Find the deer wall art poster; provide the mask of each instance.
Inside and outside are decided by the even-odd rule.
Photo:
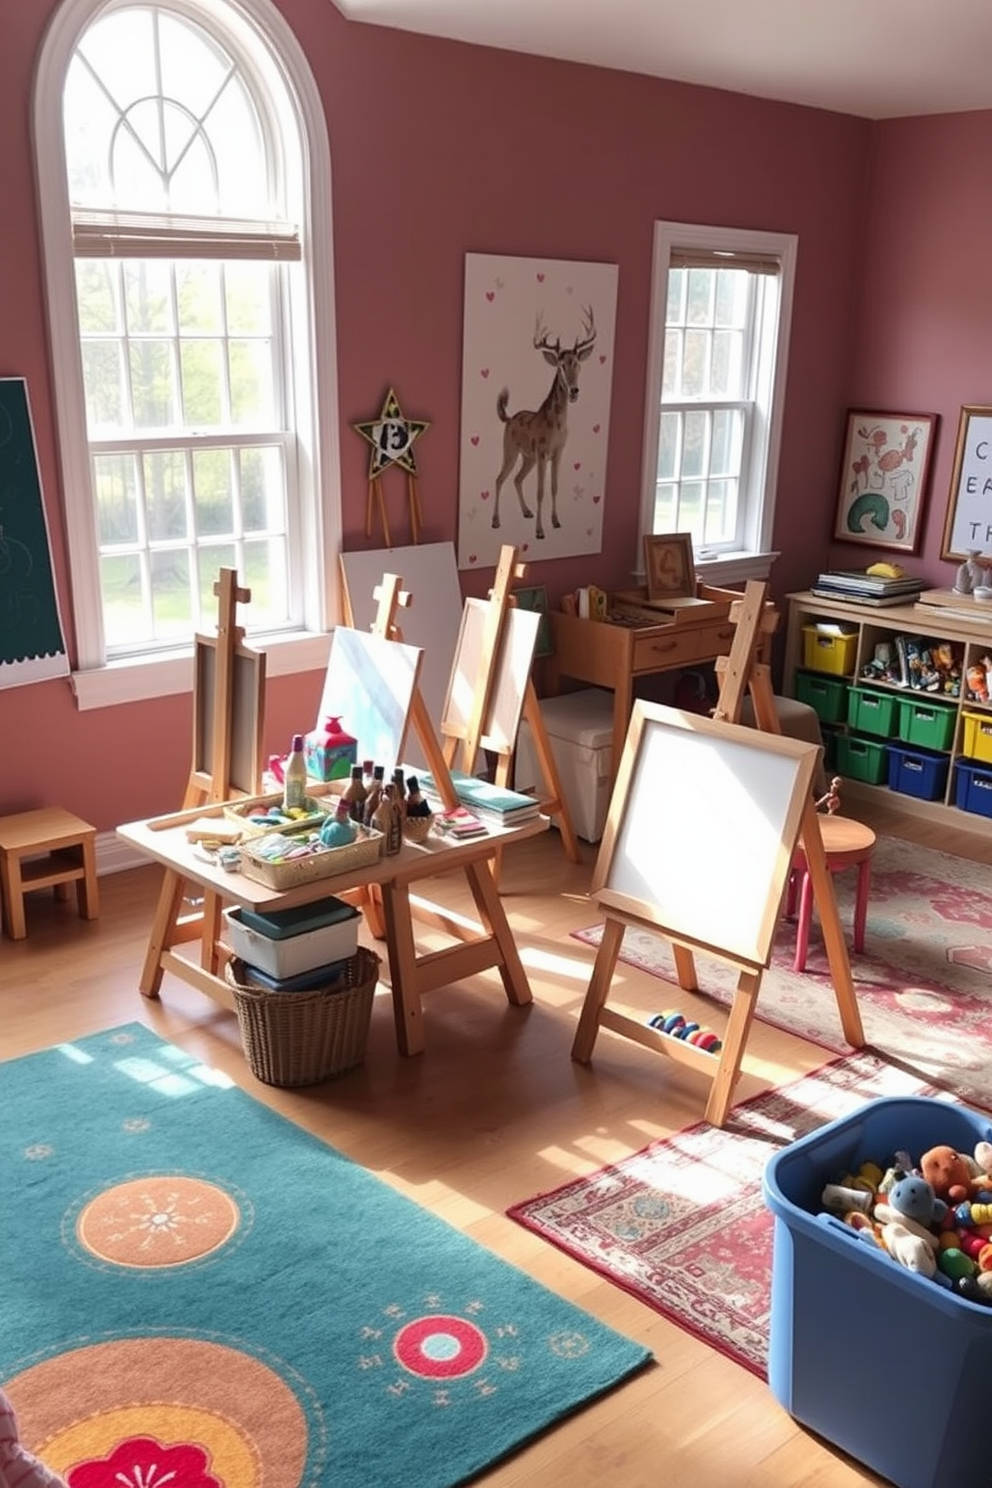
[[[617,265],[466,254],[458,560],[459,569],[495,567],[503,544],[513,544],[527,561],[601,552],[618,274]]]

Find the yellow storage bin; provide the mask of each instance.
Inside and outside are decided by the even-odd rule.
[[[967,757],[985,762],[992,762],[992,713],[980,713],[963,710],[964,731],[962,753]]]
[[[816,624],[803,625],[804,641],[804,664],[807,669],[843,676],[853,673],[857,646],[857,629],[850,632],[838,632],[836,627],[825,629]]]

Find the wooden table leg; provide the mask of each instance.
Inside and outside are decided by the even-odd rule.
[[[402,1054],[409,1056],[421,1053],[425,1047],[421,998],[417,975],[417,960],[408,887],[388,881],[381,886],[385,932],[389,962],[395,1028],[398,1047]]]
[[[163,974],[161,954],[175,943],[175,931],[185,894],[185,878],[167,869],[161,888],[139,984],[140,993],[149,998],[158,998]]]
[[[493,938],[498,955],[494,954],[493,963],[499,970],[508,1001],[517,1007],[530,1004],[533,995],[494,880],[489,861],[467,865],[465,870],[469,885],[484,927]]]
[[[861,954],[864,950],[867,912],[870,889],[871,869],[870,855],[866,857],[858,866],[853,939],[854,949]]]

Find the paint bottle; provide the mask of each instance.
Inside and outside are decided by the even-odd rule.
[[[402,816],[406,811],[405,788],[405,780],[402,766],[396,766],[392,773],[392,784],[396,803]]]
[[[351,819],[359,823],[363,823],[366,792],[362,779],[363,771],[360,764],[352,765],[349,783],[345,786],[341,799],[347,803]]]
[[[406,781],[407,790],[406,813],[410,818],[427,817],[432,815],[430,805],[421,793],[418,778],[412,774]]]
[[[285,763],[284,776],[283,810],[288,813],[294,811],[305,811],[307,799],[307,774],[304,753],[304,737],[300,734],[295,734],[292,739],[291,751]]]
[[[385,767],[381,765],[373,765],[372,774],[372,784],[365,802],[363,812],[363,819],[366,826],[371,825],[373,816],[380,800],[383,788]]]

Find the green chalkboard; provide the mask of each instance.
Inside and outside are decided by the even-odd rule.
[[[0,687],[66,675],[69,671],[60,621],[26,385],[23,378],[0,378]]]

